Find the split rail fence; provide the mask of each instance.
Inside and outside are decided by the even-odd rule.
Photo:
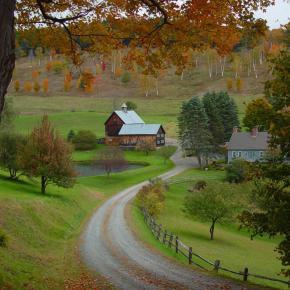
[[[247,267],[244,268],[244,270],[239,272],[223,267],[220,260],[211,261],[205,258],[194,252],[192,248],[184,244],[177,236],[163,228],[161,224],[157,224],[155,219],[144,209],[142,210],[144,219],[154,236],[158,240],[163,244],[166,245],[173,250],[176,254],[180,254],[187,260],[189,264],[193,264],[202,269],[208,271],[209,269],[201,265],[199,261],[203,261],[205,264],[210,266],[214,271],[218,272],[219,270],[223,271],[240,276],[244,281],[248,281],[248,277],[253,277],[270,281],[281,283],[287,285],[290,289],[290,281],[281,280],[276,278],[271,278],[266,276],[250,273]]]

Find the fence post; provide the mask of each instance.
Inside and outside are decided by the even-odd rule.
[[[192,264],[192,247],[189,247],[189,253],[188,260],[189,264]]]
[[[169,246],[171,249],[173,238],[173,234],[172,233],[170,235]]]
[[[248,277],[248,269],[247,266],[244,270],[243,277],[243,281],[247,281]]]
[[[163,244],[167,243],[166,242],[167,230],[164,231],[163,240]]]
[[[220,260],[215,260],[214,265],[214,270],[217,271],[219,270],[220,264]]]
[[[178,253],[179,249],[178,248],[179,244],[178,240],[178,236],[176,236],[175,243],[176,253]]]

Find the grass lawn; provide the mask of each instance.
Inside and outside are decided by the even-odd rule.
[[[276,274],[280,272],[281,267],[281,263],[277,258],[277,253],[273,250],[278,243],[278,239],[271,239],[258,237],[251,241],[247,232],[238,230],[238,225],[217,225],[215,232],[215,239],[211,241],[209,235],[209,224],[202,222],[195,218],[187,217],[183,211],[183,204],[185,196],[188,194],[187,190],[190,185],[196,180],[203,179],[209,183],[222,182],[225,174],[221,171],[202,171],[195,169],[184,172],[174,179],[191,177],[193,182],[189,183],[172,184],[166,195],[165,206],[164,210],[158,220],[166,229],[178,235],[181,240],[187,245],[192,247],[194,252],[213,261],[219,259],[222,266],[238,271],[242,271],[246,267],[250,268],[248,272],[282,279],[283,277]],[[137,233],[141,239],[158,248],[164,253],[181,261],[186,262],[181,256],[176,257],[176,254],[155,240],[144,222],[141,214],[137,208],[133,206],[133,215]],[[286,289],[282,284],[258,279],[250,278],[250,282],[259,283],[263,285]],[[233,190],[241,194],[250,190],[251,185],[233,185]]]
[[[86,220],[96,207],[109,197],[118,191],[136,183],[146,180],[168,170],[173,166],[171,162],[164,163],[163,159],[155,152],[147,156],[141,152],[126,152],[126,157],[130,161],[148,162],[148,166],[135,170],[130,170],[113,174],[109,177],[105,176],[79,178],[74,188],[70,189],[63,189],[49,184],[46,195],[39,194],[39,182],[35,180],[28,180],[23,178],[18,182],[9,181],[5,172],[0,171],[0,228],[8,237],[8,248],[0,248],[0,288],[5,287],[13,289],[63,289],[65,282],[69,280],[76,280],[81,279],[83,268],[79,260],[77,248],[80,234]],[[77,152],[73,155],[75,160],[89,160],[96,154],[96,150],[85,152]]]

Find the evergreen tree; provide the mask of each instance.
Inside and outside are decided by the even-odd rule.
[[[218,148],[218,145],[220,145],[224,143],[225,136],[224,127],[221,114],[219,109],[216,104],[216,100],[217,100],[215,92],[211,93],[207,93],[203,98],[203,104],[208,118],[209,124],[209,129],[213,137],[213,144],[215,148]]]
[[[230,98],[227,92],[219,92],[214,95],[215,103],[216,108],[219,110],[220,117],[222,121],[224,129],[224,141],[229,141],[230,137],[231,137],[233,128],[235,127],[239,127],[239,123],[237,106],[232,98]]]
[[[212,136],[208,128],[208,119],[204,108],[202,103],[198,97],[193,97],[190,101],[182,103],[181,111],[178,118],[179,136],[180,142],[183,150],[189,153],[197,156],[200,168],[202,166],[204,157],[206,159],[212,148],[211,143]]]

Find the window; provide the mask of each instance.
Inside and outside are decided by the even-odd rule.
[[[157,137],[161,137],[161,134],[157,134]]]
[[[260,154],[260,158],[263,158],[264,156],[264,151],[260,151],[259,154]]]
[[[165,134],[161,134],[161,137],[165,137]]]
[[[161,140],[161,143],[164,144],[165,142],[165,140]]]
[[[160,142],[161,141],[157,140],[157,144],[160,144]]]
[[[233,151],[232,153],[232,157],[235,158],[240,158],[242,156],[242,152],[240,151]]]

